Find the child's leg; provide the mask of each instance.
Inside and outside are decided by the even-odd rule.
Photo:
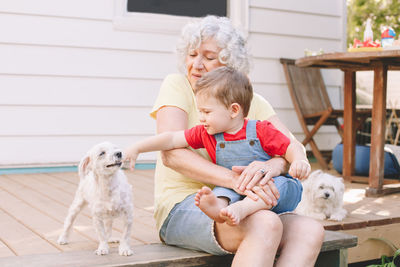
[[[226,223],[232,226],[239,225],[240,221],[250,215],[259,210],[267,209],[268,210],[272,208],[272,205],[268,205],[260,198],[256,201],[255,201],[248,197],[247,197],[242,200],[234,203],[230,205],[225,208],[221,209],[220,216]]]
[[[247,197],[241,201],[236,202],[221,210],[220,217],[225,220],[228,224],[233,226],[238,225],[240,221],[250,215],[259,210],[266,209],[270,209],[276,213],[280,213],[284,212],[293,211],[297,206],[301,199],[302,189],[301,182],[296,179],[290,178],[283,176],[274,177],[275,184],[280,194],[280,198],[279,198],[275,207],[268,205],[263,201],[259,199],[255,201]]]

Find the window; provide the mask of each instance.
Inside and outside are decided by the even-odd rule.
[[[138,12],[151,13],[172,15],[194,17],[202,17],[208,15],[227,16],[227,0],[127,0],[127,12]]]
[[[248,30],[248,16],[249,0],[115,0],[115,10],[113,22],[116,30],[152,32],[170,34],[178,34],[182,28],[187,22],[196,18],[211,14],[219,16],[226,16],[230,17],[234,25],[240,29],[246,34]]]

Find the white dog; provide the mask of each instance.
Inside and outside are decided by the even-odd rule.
[[[315,218],[321,220],[327,219],[341,221],[346,216],[347,212],[343,207],[343,202],[344,186],[343,179],[323,172],[320,169],[311,173],[308,179],[303,182],[303,188],[302,199],[295,211],[299,214]]]
[[[104,255],[109,253],[108,241],[111,236],[113,219],[122,215],[124,222],[124,227],[122,237],[119,246],[119,254],[125,256],[133,255],[129,244],[130,234],[133,218],[132,189],[124,173],[120,169],[122,162],[122,152],[111,143],[105,142],[92,147],[80,162],[79,169],[80,182],[74,199],[64,223],[64,229],[58,240],[58,244],[67,244],[70,231],[74,220],[83,207],[88,204],[92,214],[94,227],[98,236],[99,242],[98,249],[94,252],[98,255]]]

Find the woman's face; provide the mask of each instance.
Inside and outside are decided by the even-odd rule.
[[[214,69],[224,65],[218,59],[218,55],[221,49],[213,38],[209,38],[209,39],[202,41],[200,47],[196,49],[189,52],[186,58],[186,67],[187,71],[188,79],[193,89],[197,80],[201,78],[203,74],[204,74]]]

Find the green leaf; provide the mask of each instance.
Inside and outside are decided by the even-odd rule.
[[[396,34],[396,39],[398,39],[400,32],[400,22],[398,19],[400,12],[400,1],[394,0],[347,0],[347,41],[348,45],[353,43],[354,37],[362,41],[363,39],[363,34],[367,18],[372,18],[372,28],[374,36],[374,40],[381,39],[381,28],[384,26],[388,26],[392,27]]]

